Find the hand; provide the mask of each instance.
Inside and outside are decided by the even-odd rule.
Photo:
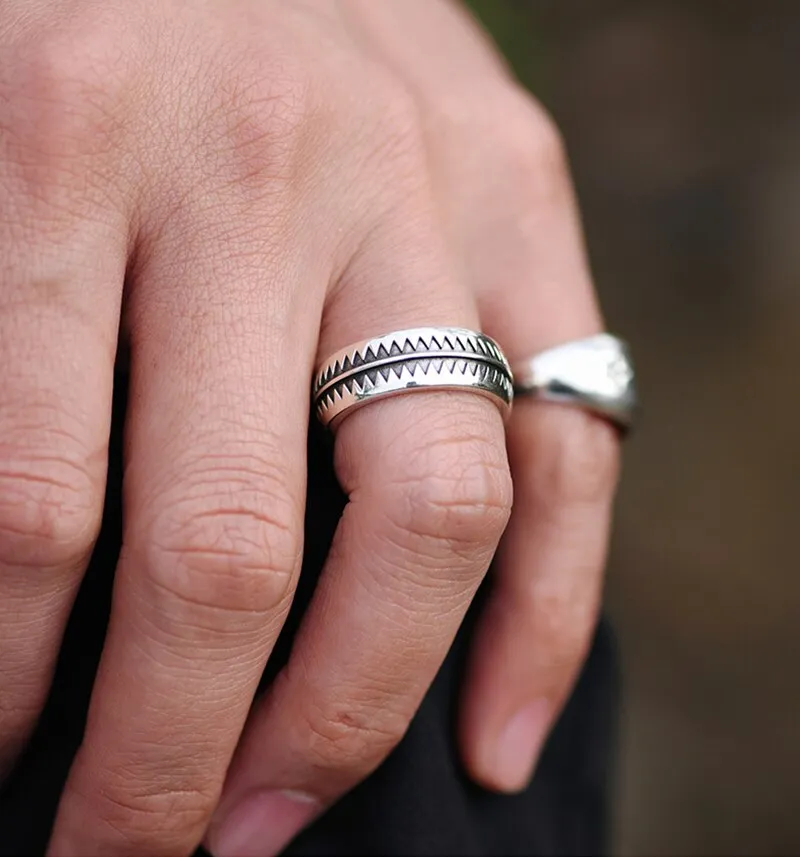
[[[468,393],[427,393],[376,403],[345,419],[336,441],[336,472],[351,498],[289,664],[244,725],[258,680],[292,598],[301,552],[308,390],[315,360],[366,336],[421,324],[479,326],[502,343],[512,359],[600,328],[561,146],[549,120],[514,84],[474,26],[455,7],[430,0],[325,4],[288,0],[215,0],[190,6],[175,0],[99,4],[93,0],[7,0],[0,29],[0,564],[0,754],[8,766],[25,741],[46,695],[62,631],[101,519],[114,360],[121,317],[131,356],[123,552],[116,577],[113,610],[84,740],[62,799],[50,847],[52,855],[188,855],[209,827],[208,842],[218,856],[274,853],[316,814],[374,769],[402,736],[482,579],[509,517],[511,487],[501,419],[491,403]],[[519,402],[507,430],[516,499],[497,569],[497,588],[478,638],[464,705],[462,744],[470,773],[491,787],[513,791],[526,783],[543,739],[571,685],[594,626],[617,457],[616,439],[605,424],[574,410]]]

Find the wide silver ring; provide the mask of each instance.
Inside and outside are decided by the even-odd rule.
[[[318,368],[313,385],[313,398],[317,416],[323,424],[335,429],[344,417],[358,407],[381,398],[422,390],[467,390],[490,398],[506,417],[513,399],[513,382],[509,364],[499,345],[489,337],[479,332],[455,327],[420,327],[396,331],[351,345],[328,357]]]
[[[583,339],[569,342],[513,364],[514,389],[517,396],[533,396],[543,400],[564,403],[580,407],[607,419],[624,431],[630,428],[637,405],[637,397],[633,365],[627,344],[617,337],[604,333]]]

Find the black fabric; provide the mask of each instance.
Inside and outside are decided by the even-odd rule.
[[[287,853],[295,855],[383,854],[388,855],[570,855],[605,853],[607,802],[618,686],[613,638],[606,623],[601,622],[590,657],[570,702],[546,748],[533,784],[524,793],[511,797],[494,795],[472,784],[462,771],[454,742],[453,723],[465,652],[474,621],[486,596],[482,590],[444,665],[401,744],[377,772],[345,798],[291,845]],[[121,440],[126,394],[124,379],[117,379],[105,517],[95,552],[70,620],[50,698],[31,743],[11,778],[0,790],[0,856],[43,853],[65,777],[81,739],[90,692],[105,633],[114,569],[121,542]],[[330,438],[314,428],[309,441],[309,491],[304,568],[295,604],[263,680],[268,683],[289,655],[291,640],[309,599],[344,502],[332,471]]]

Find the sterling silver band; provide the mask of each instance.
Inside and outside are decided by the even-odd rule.
[[[357,407],[380,398],[425,389],[466,390],[486,396],[493,400],[506,416],[513,398],[513,383],[509,364],[498,344],[482,333],[461,328],[441,327],[421,327],[396,331],[351,345],[330,356],[319,368],[313,384],[313,398],[317,415],[323,424],[335,427],[343,417]]]
[[[634,371],[628,347],[625,342],[609,334],[604,333],[554,347],[513,365],[515,394],[520,397],[528,395],[544,400],[571,404],[598,414],[625,430],[630,428],[637,403]]]

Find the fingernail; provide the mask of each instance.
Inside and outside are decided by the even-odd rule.
[[[231,810],[219,823],[213,823],[208,836],[208,850],[216,857],[274,857],[321,811],[318,802],[313,798],[303,793],[288,791],[262,791],[248,796]]]
[[[514,715],[500,734],[495,753],[495,778],[499,787],[508,791],[518,791],[526,786],[531,777],[546,737],[550,723],[551,713],[551,705],[548,699],[540,698]]]

